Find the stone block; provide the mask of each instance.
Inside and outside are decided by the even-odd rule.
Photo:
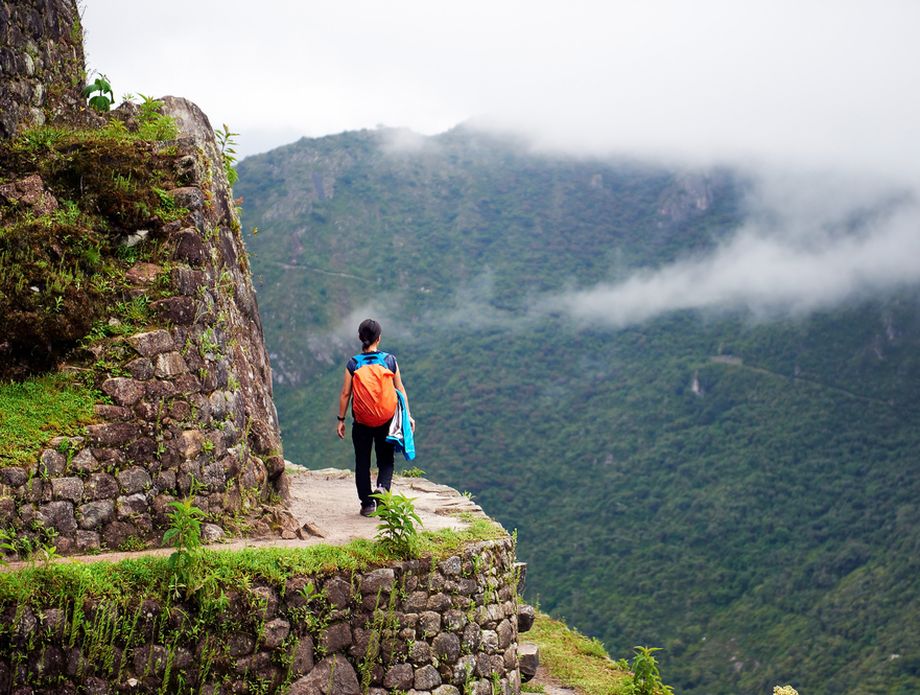
[[[20,467],[11,466],[0,468],[0,483],[13,488],[19,488],[25,485],[28,479],[28,475],[25,469]]]
[[[352,636],[350,626],[345,622],[330,625],[320,636],[320,641],[327,653],[331,653],[341,651],[352,644]]]
[[[116,510],[117,514],[120,519],[129,519],[136,515],[147,514],[149,506],[145,493],[136,493],[131,495],[119,496],[116,500]]]
[[[91,450],[87,448],[79,451],[72,459],[70,463],[70,471],[86,475],[95,472],[100,468],[100,464],[98,460],[94,455]]]
[[[60,476],[64,472],[67,461],[65,456],[58,451],[53,449],[44,449],[40,456],[40,465],[44,475],[48,477]],[[25,483],[25,476],[22,481],[12,486],[17,487]],[[24,469],[17,468],[16,471],[22,471],[23,477],[25,474]]]
[[[308,635],[301,638],[294,650],[291,668],[293,674],[304,674],[310,672],[314,666],[314,646],[312,637]]]
[[[372,571],[362,577],[361,584],[361,592],[364,594],[388,593],[392,588],[395,580],[395,574],[393,569],[389,568],[383,568]]]
[[[518,632],[521,633],[529,631],[532,627],[535,619],[535,611],[532,605],[523,604],[519,606],[517,615],[518,619]]]
[[[75,546],[79,551],[84,552],[97,551],[100,547],[100,537],[98,533],[94,531],[80,529],[75,532]]]
[[[156,356],[154,364],[154,370],[156,378],[171,378],[187,372],[188,370],[185,360],[179,352],[172,351],[160,354]],[[176,391],[174,386],[168,395],[171,395]]]
[[[539,665],[539,651],[537,645],[530,643],[523,643],[518,645],[518,656],[521,679],[524,682],[531,680],[536,674],[537,669]]]
[[[455,576],[461,574],[462,564],[459,556],[453,556],[443,561],[438,565],[440,572],[446,576]]]
[[[128,342],[138,353],[144,357],[151,357],[163,353],[172,351],[176,348],[171,334],[165,330],[156,330],[148,332],[141,333],[128,337]]]
[[[424,665],[416,670],[414,676],[414,688],[417,690],[431,690],[436,687],[441,685],[442,681],[440,674],[432,665]]]
[[[126,445],[135,439],[139,433],[138,427],[132,424],[126,423],[106,423],[108,424],[91,425],[87,426],[87,434],[91,442],[98,446],[105,447],[121,447]]]
[[[135,380],[148,380],[154,376],[154,367],[152,361],[146,357],[139,357],[125,364],[125,368]]]
[[[83,500],[84,485],[82,479],[75,477],[66,477],[62,478],[55,478],[51,480],[52,495],[55,500],[67,500],[75,504],[79,503]]]
[[[507,649],[514,640],[514,628],[509,620],[505,619],[499,623],[496,629],[496,632],[498,636],[498,647],[502,650]]]
[[[102,472],[92,473],[86,481],[84,485],[84,497],[89,500],[114,499],[119,493],[119,487],[117,481],[112,475]]]
[[[61,534],[69,535],[77,529],[73,503],[68,501],[53,501],[39,507],[39,515],[44,521],[46,526],[54,527]]]
[[[137,402],[144,394],[144,384],[133,379],[120,377],[106,379],[101,386],[101,390],[112,398],[115,403],[122,406],[130,406]]]
[[[196,316],[196,302],[190,297],[180,295],[155,301],[150,304],[150,308],[158,317],[175,325],[190,325],[194,323]]]
[[[360,695],[360,689],[356,673],[353,666],[343,657],[336,654],[317,663],[309,675],[299,679],[293,683],[288,691],[289,695]]]
[[[439,593],[430,596],[427,602],[427,609],[433,611],[442,612],[451,607],[451,600],[449,596],[443,593]]]
[[[440,614],[433,611],[426,611],[419,614],[419,618],[418,629],[424,637],[432,637],[440,632],[442,619]]]
[[[108,548],[117,549],[123,545],[127,539],[136,536],[136,527],[131,523],[127,521],[114,520],[105,525],[102,531],[102,540]]]
[[[279,618],[269,622],[264,625],[263,634],[263,644],[265,648],[274,650],[281,646],[282,642],[286,639],[290,632],[290,623],[283,619]]]
[[[455,663],[459,657],[461,652],[461,646],[459,637],[456,634],[448,632],[440,632],[432,641],[432,651],[441,663],[451,664]]]
[[[413,687],[414,681],[414,671],[412,665],[405,663],[394,665],[387,670],[383,682],[384,688],[391,690],[397,689],[402,691],[406,691]]]
[[[128,495],[148,490],[152,485],[152,481],[147,470],[138,466],[121,471],[117,475],[117,479],[122,493]]]

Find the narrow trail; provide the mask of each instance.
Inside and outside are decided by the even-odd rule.
[[[290,480],[291,498],[289,510],[309,535],[306,539],[256,538],[230,538],[223,542],[208,544],[208,548],[216,550],[238,550],[246,548],[287,547],[294,548],[320,544],[341,545],[360,538],[373,539],[377,529],[378,519],[360,516],[353,472],[336,469],[309,470],[296,465],[288,465],[287,470]],[[421,478],[408,478],[396,475],[391,490],[414,499],[415,508],[422,521],[421,531],[434,531],[450,528],[461,530],[469,525],[460,515],[487,518],[480,507],[451,487],[434,483]],[[116,562],[124,559],[148,556],[167,556],[172,553],[172,548],[156,548],[132,552],[110,552],[87,555],[73,555],[56,558],[54,563],[83,562]],[[30,566],[30,562],[14,562],[0,567],[0,571],[10,571]]]
[[[894,404],[890,402],[856,393],[840,387],[830,385],[811,379],[803,377],[790,377],[784,374],[762,367],[751,366],[743,363],[740,358],[733,358],[727,359],[723,356],[711,356],[711,362],[775,377],[792,383],[801,382],[857,400],[883,406],[887,408],[893,408]]]
[[[290,270],[303,270],[322,274],[335,277],[340,277],[358,280],[367,283],[372,283],[373,281],[367,278],[339,271],[330,271],[320,267],[297,264],[290,264],[272,261],[267,261],[266,264]]]

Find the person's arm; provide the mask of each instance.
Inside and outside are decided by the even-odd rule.
[[[353,375],[346,367],[344,375],[344,380],[339,400],[338,417],[343,418],[347,415],[348,404],[352,394],[352,385]],[[337,434],[340,439],[345,439],[345,424],[343,419],[339,419],[337,423],[336,428]]]
[[[402,382],[398,366],[395,375],[394,382],[395,388],[401,392],[404,398],[407,411],[411,413],[411,409],[409,408],[408,399],[405,388]],[[415,420],[410,416],[410,425],[412,428],[413,433],[415,429]]]

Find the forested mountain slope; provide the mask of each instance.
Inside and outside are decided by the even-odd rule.
[[[527,593],[547,611],[604,640],[615,656],[625,656],[635,644],[660,645],[666,678],[682,693],[763,693],[783,681],[811,693],[920,693],[920,486],[916,453],[920,448],[920,301],[913,290],[802,318],[755,322],[743,316],[676,313],[620,330],[570,321],[554,311],[533,311],[554,295],[712,249],[745,219],[745,181],[727,171],[677,172],[628,163],[551,159],[460,128],[432,139],[382,129],[301,141],[240,162],[236,194],[244,196],[244,225],[252,258],[288,458],[307,466],[350,466],[351,448],[333,435],[336,400],[345,359],[358,348],[353,337],[359,320],[374,315],[384,324],[384,348],[398,355],[418,426],[419,465],[434,478],[472,492],[488,512],[519,533],[519,555],[530,564]]]

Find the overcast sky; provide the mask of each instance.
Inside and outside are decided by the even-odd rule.
[[[600,316],[619,326],[677,308],[739,307],[757,314],[808,311],[866,294],[920,282],[920,39],[920,0],[686,0],[584,1],[280,0],[158,0],[154,4],[132,0],[82,0],[89,69],[108,74],[117,94],[183,95],[200,104],[216,126],[224,122],[240,133],[240,153],[252,154],[299,139],[386,124],[433,135],[464,121],[529,137],[536,147],[564,153],[640,157],[677,165],[725,164],[747,170],[757,182],[750,203],[783,223],[766,226],[751,220],[709,258],[686,259],[619,284],[585,289],[561,300],[576,316]],[[907,200],[894,215],[890,210],[853,236],[827,234],[844,220],[893,198]]]
[[[609,1],[469,0],[449,3],[426,0],[261,0],[159,0],[154,4],[132,0],[82,0],[89,68],[109,75],[117,93],[178,94],[198,102],[216,125],[225,121],[240,132],[244,154],[308,137],[385,124],[435,134],[471,117],[528,133],[547,145],[583,152],[608,151],[704,159],[759,159],[920,171],[920,40],[920,3],[913,0],[841,0]]]

